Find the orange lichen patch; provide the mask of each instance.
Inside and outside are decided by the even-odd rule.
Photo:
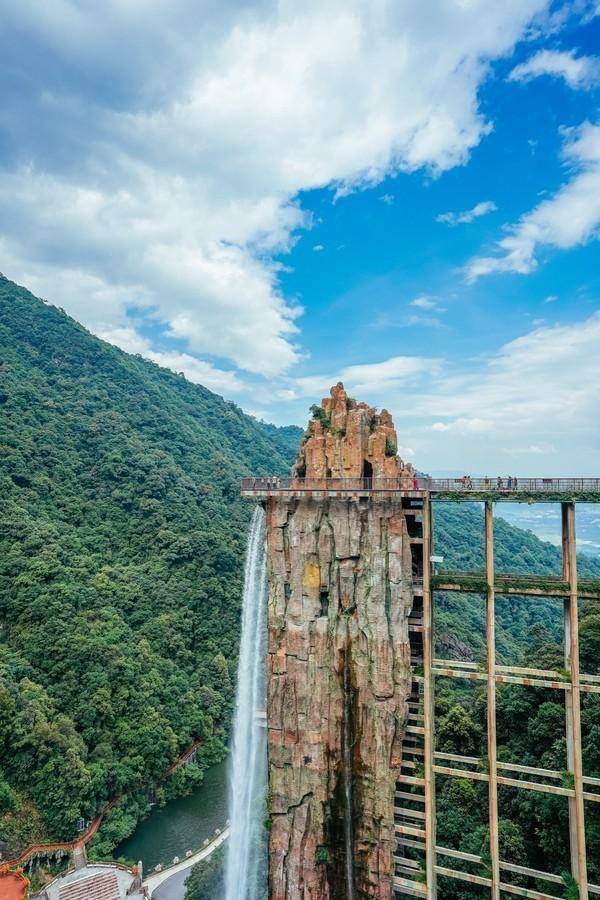
[[[3,871],[5,867],[0,870],[0,900],[24,900],[29,882],[23,875],[8,871]]]
[[[319,565],[312,563],[307,563],[304,568],[302,584],[305,588],[314,590],[319,588],[321,582],[320,569]]]

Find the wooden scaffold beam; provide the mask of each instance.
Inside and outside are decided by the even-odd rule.
[[[495,630],[494,548],[493,533],[493,502],[488,500],[485,504],[485,566],[487,587],[486,600],[486,637],[487,659],[487,738],[489,781],[489,824],[491,875],[491,900],[500,900],[499,840],[498,835],[497,751],[496,728],[496,653]]]
[[[572,875],[578,884],[580,900],[587,900],[588,896],[583,778],[582,761],[580,697],[578,611],[577,570],[575,524],[575,506],[573,502],[563,502],[561,506],[562,518],[563,579],[569,583],[569,597],[563,601],[563,639],[565,666],[570,675],[571,689],[565,693],[567,760],[568,769],[573,775],[574,796],[569,797],[569,829]]]
[[[429,496],[424,499],[423,510],[423,630],[424,712],[424,749],[425,813],[425,849],[427,896],[428,900],[437,900],[436,849],[436,794],[434,768],[435,738],[434,717],[434,698],[432,664],[433,656],[433,602],[430,577],[431,571],[432,540],[431,501]]]

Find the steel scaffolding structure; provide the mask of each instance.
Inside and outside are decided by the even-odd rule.
[[[414,479],[332,478],[273,477],[243,478],[242,497],[263,501],[274,496],[316,499],[401,499],[407,522],[413,562],[414,607],[408,624],[413,672],[403,747],[402,765],[396,791],[396,896],[445,900],[436,885],[440,876],[485,887],[493,900],[509,895],[538,900],[564,900],[565,882],[560,875],[517,865],[501,858],[499,846],[498,786],[565,797],[568,803],[570,870],[581,900],[600,895],[600,886],[588,883],[586,853],[585,804],[600,802],[600,778],[586,777],[582,770],[581,694],[600,693],[600,676],[579,672],[578,600],[600,600],[600,580],[578,581],[575,534],[575,502],[600,503],[600,477],[433,479],[418,475]],[[565,699],[565,732],[568,773],[498,760],[496,741],[496,692],[499,682],[560,691]],[[494,502],[560,502],[562,513],[562,572],[560,576],[495,573],[493,514]],[[496,662],[496,596],[561,598],[563,606],[564,671],[558,671],[501,665]],[[485,682],[487,717],[487,759],[435,751],[435,680],[441,677]],[[478,855],[438,845],[436,834],[436,775],[488,784],[489,853]],[[485,566],[482,572],[434,572],[432,568],[432,504],[436,502],[483,502],[485,513]],[[485,639],[487,660],[483,671],[476,663],[434,658],[434,593],[441,590],[483,594],[486,611]],[[514,874],[549,884],[553,893],[517,886],[504,879]],[[457,860],[480,868],[474,874],[442,864],[442,860]]]
[[[504,895],[514,895],[535,900],[561,900],[565,883],[559,875],[513,864],[500,858],[498,835],[498,785],[561,796],[568,799],[571,875],[577,884],[580,900],[600,894],[600,886],[588,883],[586,857],[585,802],[600,802],[600,778],[585,777],[582,767],[581,720],[581,693],[600,693],[600,676],[584,674],[579,671],[578,587],[575,532],[575,505],[572,499],[562,500],[562,578],[530,580],[522,592],[509,575],[496,579],[494,559],[493,499],[485,499],[485,572],[463,578],[464,573],[434,576],[432,570],[432,496],[424,491],[422,510],[422,618],[412,628],[421,635],[422,647],[414,661],[422,661],[422,674],[417,670],[412,677],[416,688],[409,706],[414,717],[422,709],[423,728],[407,728],[406,753],[398,786],[396,831],[398,835],[396,896],[414,896],[444,900],[438,892],[438,875],[486,887],[491,898],[498,900]],[[561,691],[565,700],[568,785],[563,772],[498,761],[496,742],[496,684],[508,683]],[[546,596],[545,584],[551,586],[546,595],[563,597],[563,618],[564,672],[500,665],[496,664],[495,603],[496,594],[518,593]],[[487,714],[487,760],[435,751],[434,689],[437,676],[485,682]],[[436,775],[488,783],[489,852],[485,857],[440,846],[436,840]],[[480,591],[485,594],[486,616],[486,665],[484,671],[475,663],[434,658],[434,591],[441,590]],[[557,893],[545,893],[503,881],[504,873],[512,873],[550,884]],[[480,867],[481,874],[466,872],[441,863],[440,858],[455,859]],[[600,597],[600,584],[588,582],[586,597]],[[424,813],[406,806],[407,799],[424,805]],[[423,778],[416,777],[417,768],[412,759],[422,760]],[[404,793],[404,784],[417,788],[423,793]],[[472,499],[467,495],[451,497],[455,500]],[[419,747],[415,732],[423,738]]]

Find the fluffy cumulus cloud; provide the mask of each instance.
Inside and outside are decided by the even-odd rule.
[[[522,473],[541,467],[546,475],[559,465],[563,472],[592,469],[599,450],[597,424],[599,408],[596,394],[588,386],[600,382],[600,312],[575,324],[540,327],[505,345],[485,362],[484,368],[475,374],[447,371],[445,381],[434,384],[420,402],[421,413],[432,418],[419,431],[424,447],[431,447],[426,436],[428,429],[434,442],[439,434],[443,434],[444,448],[458,466],[468,436],[470,464],[486,466],[490,457],[501,462],[502,458],[519,460]]]
[[[320,375],[302,377],[295,380],[295,396],[303,396],[312,397],[328,391],[331,385],[341,380],[349,392],[360,394],[360,398],[377,403],[380,398],[405,387],[424,383],[424,377],[440,371],[441,359],[418,356],[397,356],[377,363],[352,365],[343,368],[338,374]]]
[[[498,255],[486,257],[474,257],[467,266],[467,279],[472,282],[482,276],[494,273],[509,272],[528,274],[537,266],[536,254],[541,247],[571,248],[597,238],[600,221],[600,125],[585,123],[579,128],[566,131],[566,142],[563,152],[565,162],[572,170],[572,176],[554,196],[541,202],[538,206],[521,217],[517,224],[509,227],[507,236],[497,243]]]
[[[244,390],[244,385],[234,372],[220,370],[210,363],[189,354],[175,351],[153,350],[150,340],[140,335],[132,326],[126,326],[98,331],[99,337],[119,347],[128,353],[141,355],[159,365],[184,375],[190,381],[204,386],[214,391],[227,394],[236,393]]]
[[[577,56],[574,51],[560,51],[544,49],[539,51],[527,61],[515,67],[508,76],[510,81],[528,81],[539,76],[546,75],[561,78],[573,89],[589,89],[600,83],[600,57]]]
[[[563,474],[594,469],[600,450],[597,423],[600,410],[597,394],[588,387],[600,383],[600,312],[574,324],[541,326],[506,344],[470,369],[467,364],[433,357],[396,357],[377,363],[347,367],[337,375],[301,379],[296,390],[312,397],[321,395],[340,377],[349,389],[368,401],[385,406],[393,412],[401,444],[411,446],[416,464],[422,468],[463,469],[467,463],[473,473],[485,474],[492,467],[498,472],[518,471],[523,474]]]
[[[162,361],[233,391],[242,370],[272,377],[288,371],[302,356],[297,305],[281,294],[274,257],[290,248],[299,230],[311,224],[296,198],[301,190],[329,185],[342,193],[375,184],[390,172],[424,170],[437,174],[463,163],[490,127],[478,106],[478,90],[491,61],[507,53],[547,5],[546,0],[469,0],[436,0],[426,5],[360,0],[257,0],[252,4],[155,0],[150,6],[135,0],[109,0],[99,6],[74,0],[4,0],[0,8],[0,197],[2,270],[68,310],[94,330],[108,336],[134,329],[140,320],[163,348],[171,340],[176,356],[163,352]],[[152,343],[138,344],[145,355],[158,352]],[[208,356],[205,369],[190,360]]]
[[[452,212],[448,212],[440,214],[435,218],[437,222],[454,226],[460,224],[467,224],[496,210],[498,205],[493,201],[481,201],[470,209],[459,213]]]

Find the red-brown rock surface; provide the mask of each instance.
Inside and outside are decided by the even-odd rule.
[[[405,465],[397,454],[397,436],[390,413],[384,409],[378,415],[375,409],[348,397],[341,381],[331,389],[331,396],[323,399],[321,405],[313,407],[314,415],[308,426],[294,469],[294,473],[309,478],[359,478],[364,476],[376,478],[404,478],[409,487],[414,473],[410,464]]]
[[[393,896],[394,798],[410,682],[408,618],[413,602],[410,547],[400,499],[323,500],[272,498],[267,502],[269,604],[268,696],[269,800],[272,823],[270,837],[270,897],[274,900],[313,900],[370,897],[388,900]],[[340,384],[323,404],[330,425],[313,418],[309,439],[304,443],[297,465],[306,467],[306,477],[361,477],[365,458],[372,465],[374,477],[398,477],[404,468],[395,455],[385,455],[386,439],[397,441],[391,417],[349,400]]]

